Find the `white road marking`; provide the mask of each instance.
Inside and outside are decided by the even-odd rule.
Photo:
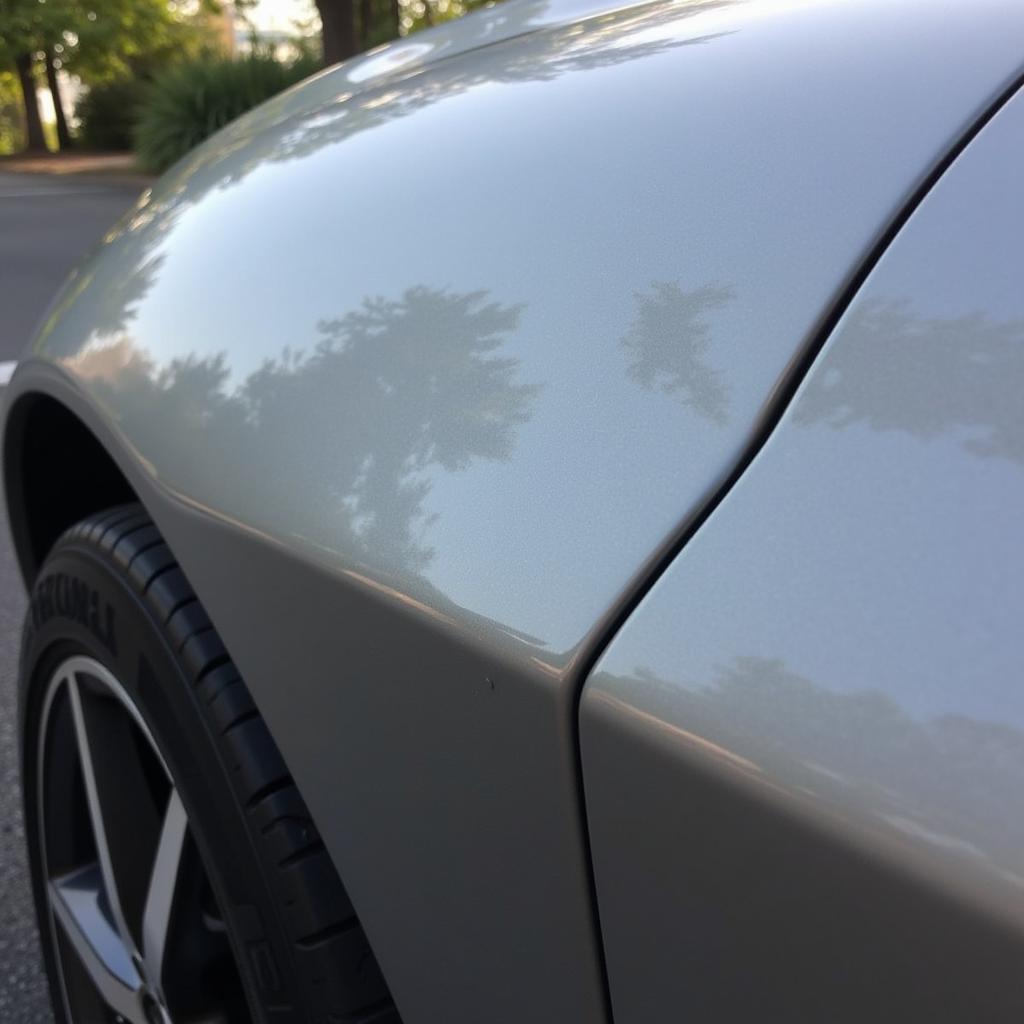
[[[0,386],[7,385],[12,376],[17,365],[17,361],[12,360],[0,362]]]

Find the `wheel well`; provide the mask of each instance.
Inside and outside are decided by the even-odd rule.
[[[69,527],[89,514],[116,504],[140,500],[121,471],[91,431],[61,403],[45,394],[23,394],[8,412],[3,451],[4,485],[14,546],[24,580],[29,586],[54,542]]]

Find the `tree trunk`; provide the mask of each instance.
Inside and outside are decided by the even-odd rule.
[[[399,0],[390,0],[389,7],[392,23],[392,38],[399,38],[401,34],[401,19],[400,4]]]
[[[53,58],[50,51],[46,51],[45,58],[46,76],[54,107],[59,150],[67,150],[71,144],[70,135],[62,102],[57,71],[53,64]]]
[[[433,27],[436,23],[431,5],[431,0],[423,0],[425,11],[424,16],[428,26]]]
[[[349,58],[358,52],[355,21],[354,0],[316,0],[316,4],[321,17],[322,27],[323,56],[325,65],[330,65]]]
[[[373,25],[373,7],[372,0],[360,0],[360,36],[363,49],[369,48],[371,33]]]
[[[16,67],[22,91],[26,131],[26,150],[47,152],[36,91],[36,84],[33,72],[33,59],[30,53],[16,57]]]

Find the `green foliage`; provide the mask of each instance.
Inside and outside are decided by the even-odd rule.
[[[184,56],[195,56],[204,44],[202,12],[206,5],[200,4],[197,15],[191,16],[181,13],[185,5],[172,6],[165,0],[106,0],[101,4],[93,3],[83,16],[81,0],[47,0],[47,5],[68,8],[78,12],[74,17],[70,40],[65,32],[62,62],[67,71],[80,76],[87,84],[114,81],[130,77],[149,78],[162,68]]]
[[[122,78],[92,86],[77,105],[76,112],[80,122],[78,133],[79,142],[86,149],[101,151],[111,150],[120,151],[133,149],[135,129],[146,91],[146,84],[135,78]]]
[[[0,154],[10,154],[20,149],[23,144],[23,134],[20,87],[14,74],[7,71],[0,71]]]
[[[19,55],[41,47],[38,40],[45,39],[52,31],[52,20],[49,6],[28,0],[0,0],[0,67],[7,71]]]
[[[458,18],[471,11],[486,5],[492,0],[395,0],[398,4],[400,13],[399,18],[400,33],[404,36],[441,23]]]
[[[121,83],[132,78],[148,79],[170,62],[198,53],[209,36],[211,14],[221,9],[220,0],[189,0],[180,4],[165,0],[0,0],[0,72],[11,71],[28,61],[34,73],[40,73],[43,51],[50,55],[53,68],[76,75],[87,87],[117,83],[118,95],[124,96],[128,87]],[[115,102],[103,105],[104,95],[97,96],[90,119],[91,147],[105,136],[123,146],[128,111],[120,112]],[[18,89],[24,113],[20,123],[31,127],[37,116],[35,98],[30,91]],[[9,144],[13,129],[3,127],[4,113],[0,109],[0,147]],[[108,126],[100,125],[100,107],[113,118]]]
[[[60,149],[55,122],[49,121],[43,121],[42,128],[46,147],[49,152],[56,152]]]
[[[62,67],[90,83],[139,73],[163,63],[198,43],[202,13],[218,7],[216,0],[203,0],[195,6],[198,14],[182,14],[187,5],[173,5],[164,0],[105,0],[101,3],[84,3],[79,0],[0,0],[0,66],[8,65],[20,54],[51,50]]]
[[[286,65],[263,52],[239,60],[211,57],[178,63],[158,75],[149,90],[141,110],[136,136],[136,149],[141,166],[156,173],[165,169],[199,143],[248,110],[317,70],[317,64],[308,56]]]

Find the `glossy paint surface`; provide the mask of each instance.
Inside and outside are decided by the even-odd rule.
[[[1024,294],[1020,277],[1023,218],[1024,96],[1017,95],[974,140],[920,206],[870,275],[764,450],[637,609],[600,661],[583,693],[581,724],[585,787],[616,1022],[659,1020],[657,1008],[672,1004],[686,1020],[730,1020],[745,1011],[780,1020],[1015,1020],[1024,1009],[1024,692],[1024,400]]]
[[[271,108],[204,149],[159,184],[72,285],[65,303],[33,347],[35,354],[62,367],[89,392],[165,487],[339,566],[359,566],[436,607],[448,600],[533,639],[557,665],[574,647],[641,563],[732,463],[773,388],[844,280],[918,178],[1018,68],[1010,14],[1001,30],[970,15],[926,18],[924,5],[906,5],[893,25],[888,4],[765,5],[698,2],[644,6],[537,33],[448,60],[402,82],[326,99],[278,123]]]
[[[43,390],[71,407],[109,448],[171,543],[267,718],[345,881],[406,1021],[594,1021],[604,1016],[577,787],[573,716],[580,669],[625,592],[732,468],[781,382],[854,270],[912,190],[1017,72],[1024,8],[995,4],[934,14],[931,3],[736,3],[707,1],[637,5],[571,23],[573,8],[516,5],[410,44],[450,58],[383,74],[354,63],[260,108],[171,171],[74,278],[11,385],[10,399]],[[532,32],[456,55],[468,33],[521,17]]]

